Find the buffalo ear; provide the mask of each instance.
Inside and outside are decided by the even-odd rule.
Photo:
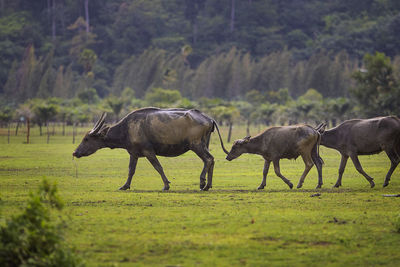
[[[244,143],[248,143],[250,140],[251,136],[245,136],[247,137],[243,138]]]

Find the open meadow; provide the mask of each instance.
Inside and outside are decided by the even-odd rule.
[[[72,145],[72,136],[50,136],[50,144],[46,144],[46,135],[38,136],[38,128],[32,128],[31,144],[24,144],[25,137],[22,131],[17,137],[12,134],[9,145],[7,141],[7,129],[0,129],[0,224],[4,224],[6,219],[22,210],[31,191],[36,189],[43,177],[57,183],[60,195],[66,205],[64,210],[68,225],[65,235],[69,243],[73,245],[88,266],[195,266],[325,266],[370,266],[375,265],[400,266],[400,233],[396,232],[395,220],[400,214],[400,197],[384,197],[383,194],[400,194],[400,170],[395,171],[388,187],[381,188],[390,163],[384,152],[378,155],[360,157],[364,170],[374,178],[376,185],[372,190],[364,177],[357,172],[349,159],[341,188],[331,188],[336,181],[340,159],[339,153],[321,146],[320,153],[325,162],[323,169],[324,183],[322,189],[315,189],[317,182],[317,170],[313,167],[306,179],[302,189],[291,189],[270,169],[265,190],[256,190],[262,179],[263,159],[259,156],[245,154],[231,162],[226,161],[216,133],[212,134],[211,152],[215,158],[213,188],[207,192],[199,191],[199,176],[204,163],[191,151],[177,158],[158,157],[171,184],[170,192],[162,192],[163,183],[158,174],[145,159],[140,159],[132,183],[131,190],[123,191],[117,190],[127,180],[129,157],[126,151],[118,149],[103,149],[88,157],[72,160],[72,152],[80,142],[84,129],[80,129],[76,143]],[[295,161],[281,160],[281,172],[296,185],[304,169],[303,161],[299,158]],[[245,128],[235,127],[233,133],[233,140],[245,136]],[[221,127],[222,134],[226,141],[227,127]],[[251,128],[252,134],[258,132],[257,128]],[[224,142],[228,150],[232,145]],[[319,192],[320,196],[310,197]]]

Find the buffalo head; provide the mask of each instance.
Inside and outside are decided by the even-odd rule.
[[[88,156],[94,153],[99,149],[105,147],[104,140],[104,136],[106,132],[108,127],[107,128],[104,124],[106,113],[103,113],[101,117],[96,123],[92,130],[87,133],[84,137],[80,144],[77,148],[73,153],[73,156],[79,158],[84,156]]]
[[[229,161],[235,159],[247,151],[245,147],[248,142],[249,142],[251,137],[249,136],[239,140],[236,140],[233,145],[230,152],[228,154],[226,158]]]

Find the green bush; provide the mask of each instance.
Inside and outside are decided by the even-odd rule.
[[[82,266],[83,264],[73,253],[71,248],[65,243],[62,232],[65,228],[65,224],[60,216],[55,216],[51,211],[55,210],[59,212],[63,209],[63,204],[57,193],[57,189],[55,185],[50,185],[48,181],[44,179],[37,192],[30,194],[30,198],[25,209],[21,214],[14,216],[6,222],[6,225],[0,227],[0,266]]]

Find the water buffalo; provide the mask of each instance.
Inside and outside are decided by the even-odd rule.
[[[89,156],[101,148],[122,148],[127,150],[130,155],[129,174],[126,182],[119,190],[125,190],[130,188],[132,178],[135,172],[138,158],[142,157],[146,157],[152,165],[160,174],[164,184],[163,190],[169,190],[169,181],[165,175],[162,167],[156,156],[157,155],[171,157],[178,156],[190,150],[196,153],[204,162],[204,167],[200,176],[200,189],[206,191],[212,187],[212,180],[214,163],[214,159],[208,150],[211,132],[216,128],[218,133],[223,150],[227,153],[224,147],[217,124],[214,120],[201,112],[197,110],[175,109],[144,108],[132,112],[115,124],[111,126],[104,125],[105,117],[104,113],[92,130],[85,135],[81,143],[73,153],[75,157]],[[207,184],[205,183],[206,177],[207,173]]]
[[[348,158],[350,157],[357,171],[363,175],[367,179],[372,189],[375,185],[372,178],[366,174],[362,167],[357,155],[370,155],[379,153],[385,151],[391,162],[391,166],[386,176],[384,187],[388,185],[392,174],[400,161],[400,120],[396,117],[390,116],[388,117],[380,117],[368,119],[358,119],[348,120],[333,128],[325,131],[321,137],[321,145],[338,150],[341,154],[341,161],[339,169],[339,175],[336,183],[333,187],[338,187],[342,185],[342,178]]]
[[[321,188],[322,184],[322,166],[323,162],[319,155],[319,147],[320,135],[319,131],[308,125],[296,125],[292,126],[271,127],[260,134],[252,138],[249,136],[234,142],[233,146],[226,159],[230,161],[238,157],[243,153],[260,154],[265,160],[262,183],[257,189],[263,189],[266,185],[266,179],[271,161],[273,162],[276,175],[282,179],[291,189],[294,185],[286,178],[280,172],[279,160],[283,158],[296,159],[300,154],[305,164],[305,169],[296,188],[301,188],[306,176],[315,163],[318,171],[318,183],[317,188]]]

